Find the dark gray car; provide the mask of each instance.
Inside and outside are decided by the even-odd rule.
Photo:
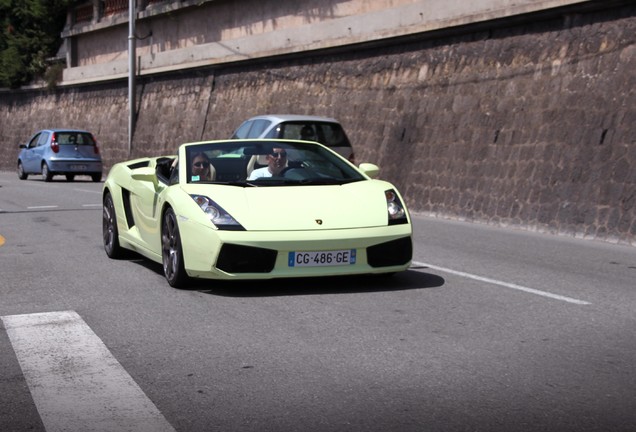
[[[50,181],[54,175],[65,175],[68,181],[72,181],[76,175],[89,175],[95,183],[102,179],[102,162],[97,143],[92,134],[84,130],[62,129],[48,129],[37,132],[26,144],[20,144],[20,151],[17,162],[17,170],[19,178],[24,180],[31,174],[42,175],[44,181]]]

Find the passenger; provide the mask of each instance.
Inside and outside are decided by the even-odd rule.
[[[249,180],[255,180],[261,178],[265,178],[274,176],[278,176],[285,168],[287,164],[287,154],[285,149],[279,148],[273,148],[273,152],[267,155],[267,160],[268,166],[261,168],[253,170],[248,179]]]
[[[199,152],[201,153],[196,153],[192,159],[192,174],[191,181],[210,180],[214,180],[215,174],[214,170],[210,163],[209,159],[204,152]]]
[[[301,129],[300,134],[301,140],[310,141],[317,141],[314,130],[311,126],[307,125],[306,125]]]

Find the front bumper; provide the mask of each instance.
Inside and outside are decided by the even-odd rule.
[[[234,231],[217,231],[205,228],[194,222],[181,222],[180,227],[186,271],[192,277],[216,279],[261,279],[387,273],[391,273],[405,270],[410,266],[412,255],[411,224],[382,227],[335,230],[260,232]],[[307,267],[289,266],[289,253],[300,251],[331,251],[356,249],[356,264]]]

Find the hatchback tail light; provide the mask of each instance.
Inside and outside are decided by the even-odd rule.
[[[55,153],[58,153],[59,151],[59,145],[57,141],[57,137],[55,133],[53,133],[50,146],[51,146],[51,150]]]
[[[92,138],[94,143],[94,152],[95,154],[99,154],[99,148],[97,142],[93,136],[91,135]]]

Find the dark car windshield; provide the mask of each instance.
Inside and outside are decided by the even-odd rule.
[[[352,147],[341,125],[337,123],[327,122],[301,121],[287,121],[279,124],[269,132],[265,138],[288,139],[314,141],[318,142],[329,147]]]
[[[317,144],[270,140],[258,141],[231,141],[204,143],[188,145],[186,149],[186,167],[187,183],[201,182],[253,187],[258,186],[283,186],[343,184],[366,179],[360,172],[334,153]],[[278,170],[273,167],[274,173],[269,169],[270,165],[278,164]]]

